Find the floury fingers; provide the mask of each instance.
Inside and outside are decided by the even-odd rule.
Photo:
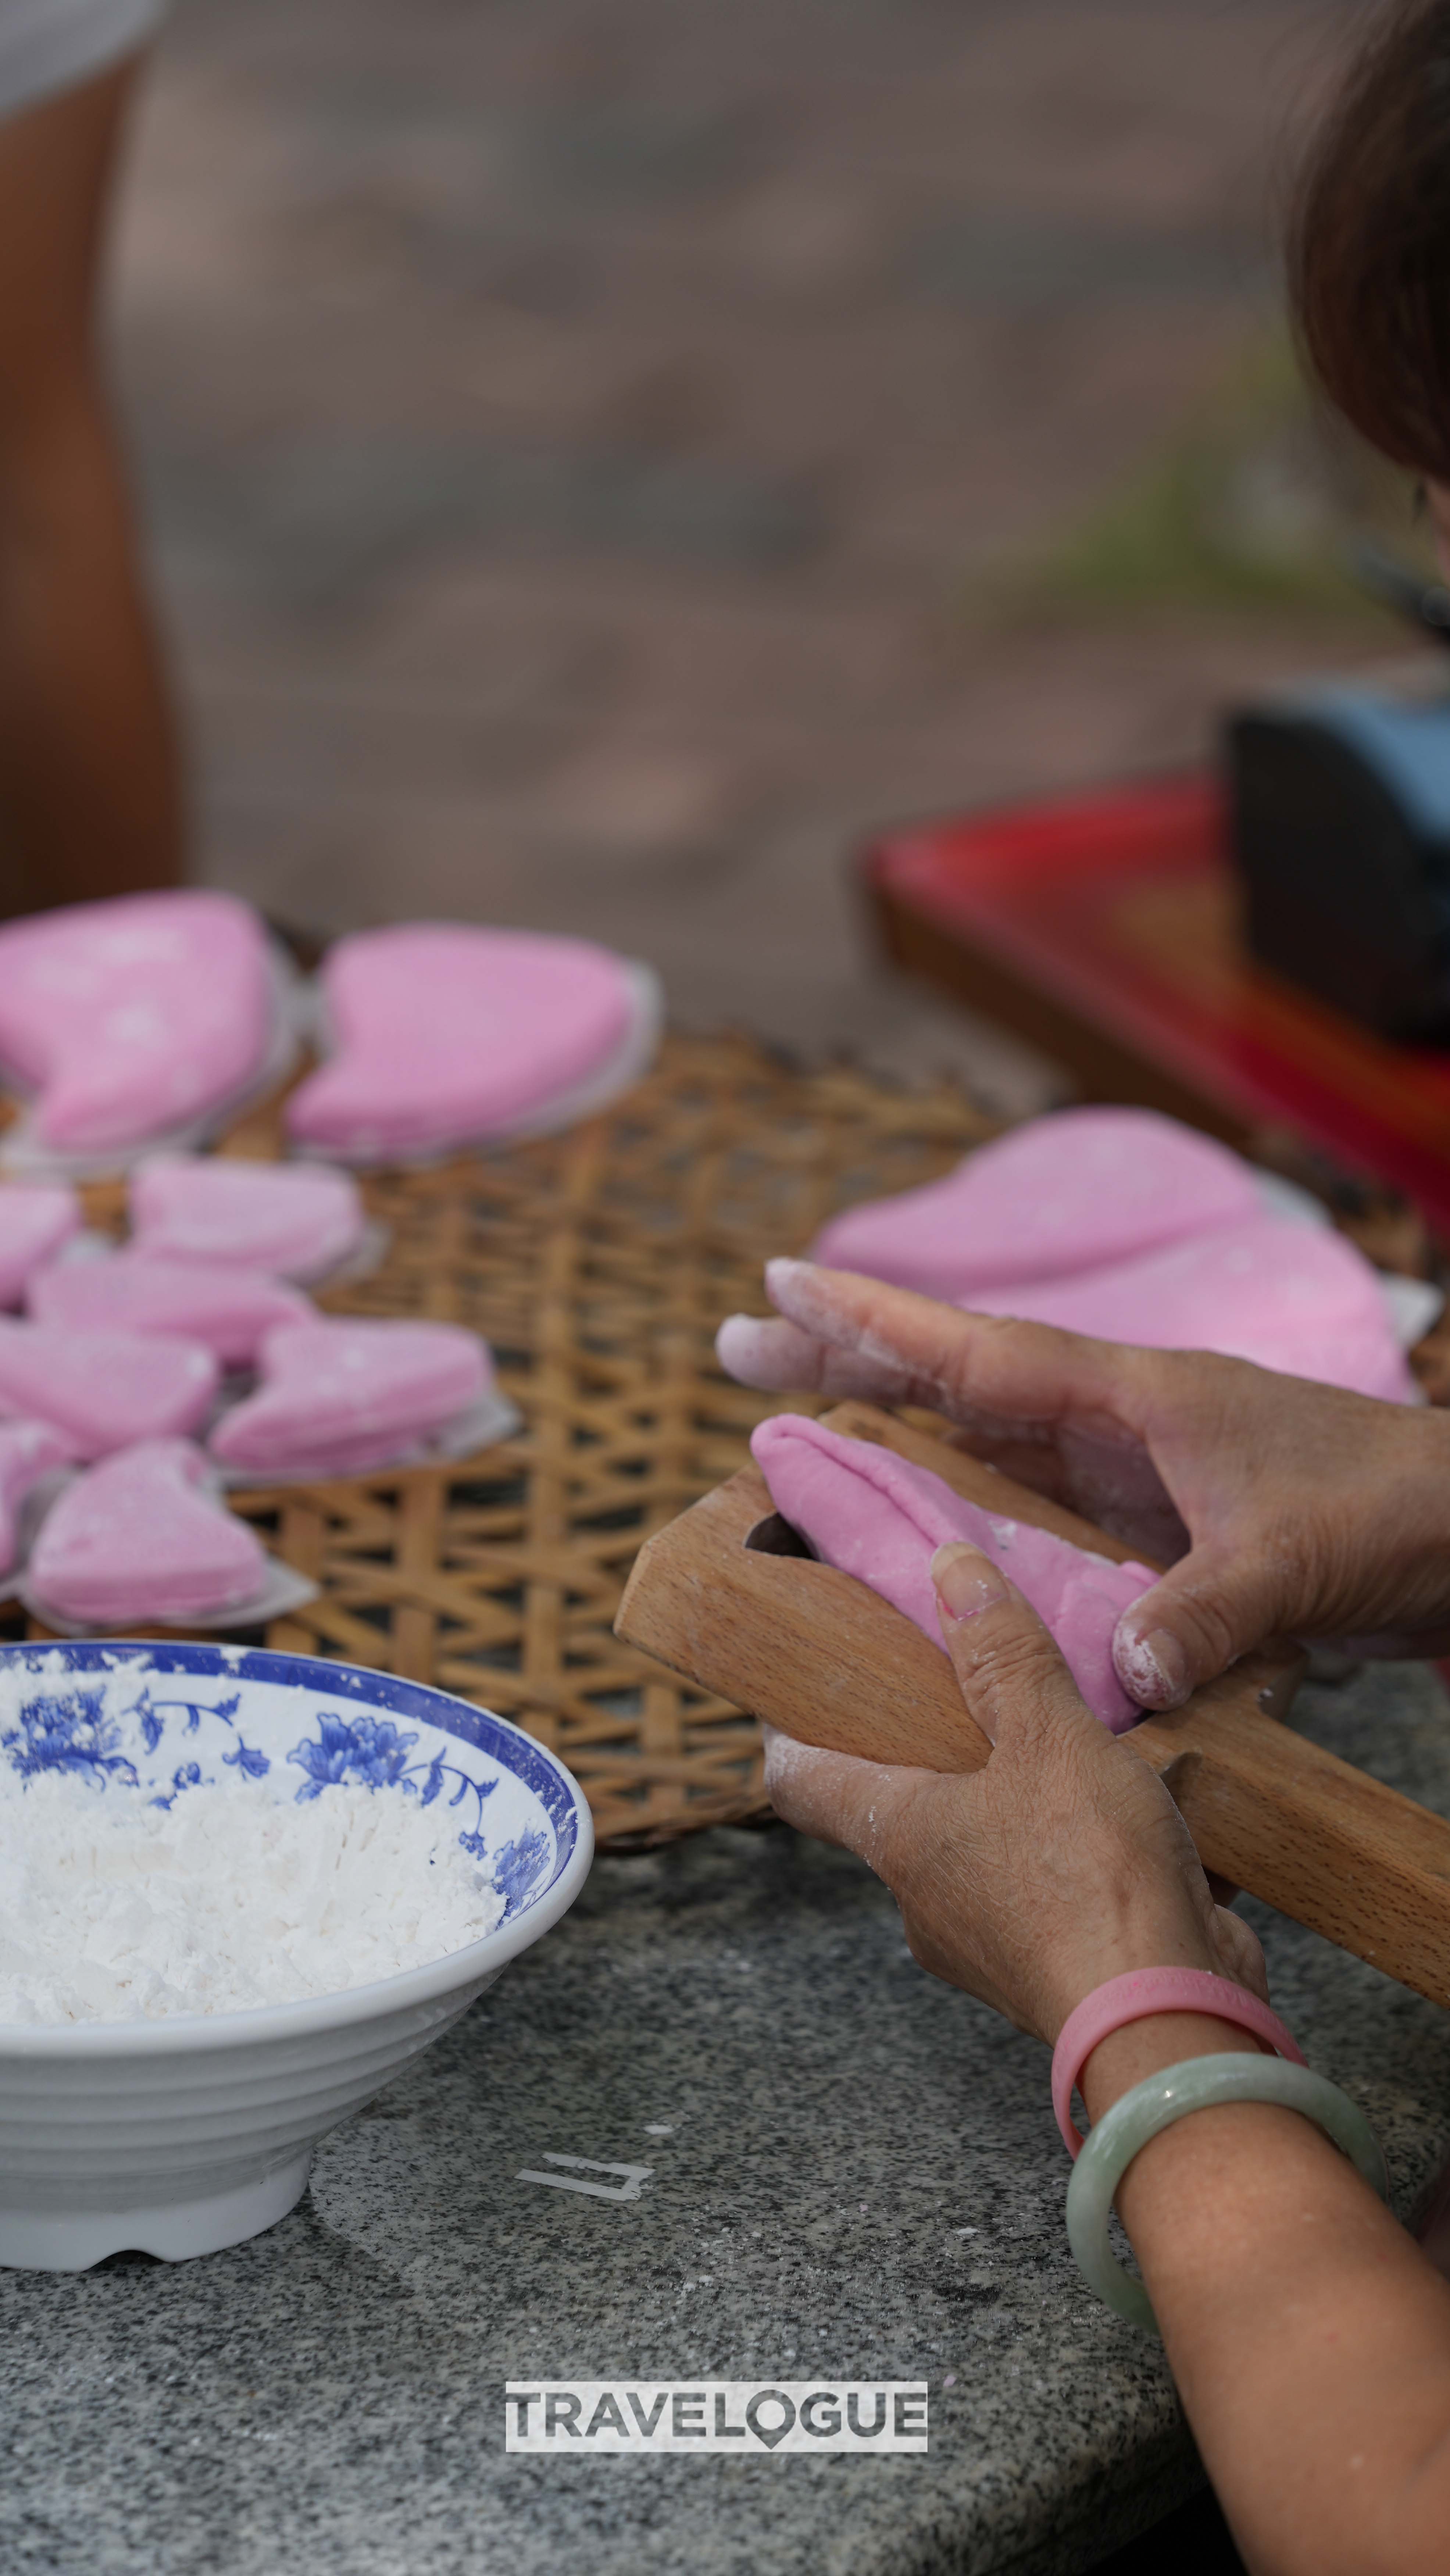
[[[852,2382],[818,2379],[679,2383],[509,2381],[505,2393],[506,2451],[576,2457],[592,2453],[718,2451],[745,2458],[767,2453],[925,2453],[928,2448],[928,2389],[925,2381]]]

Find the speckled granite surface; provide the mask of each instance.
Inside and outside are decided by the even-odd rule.
[[[1063,2241],[1064,2161],[1048,2108],[1046,2053],[914,1968],[885,1894],[855,1862],[777,1832],[716,1834],[661,1856],[601,1863],[581,1905],[419,2067],[322,2147],[311,2194],[287,2223],[245,2247],[173,2269],[129,2257],[84,2277],[0,2274],[0,2567],[106,2576],[278,2576],[475,2576],[971,2576],[994,2569],[1067,2576],[1164,2511],[1198,2475],[1161,2359],[1081,2288]],[[932,2443],[927,2457],[561,2460],[504,2455],[502,2387],[509,2376],[797,2377],[814,2371],[929,2379]],[[1450,2019],[1258,1908],[1277,2000],[1317,2063],[1351,2086],[1379,2124],[1406,2207],[1450,2148]],[[1450,1813],[1450,1711],[1428,1675],[1407,1667],[1301,1700],[1301,1723]],[[519,2180],[548,2151],[651,2165],[638,2202],[611,2206]]]

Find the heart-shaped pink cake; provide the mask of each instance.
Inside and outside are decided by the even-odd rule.
[[[36,1098],[32,1122],[37,1142],[54,1152],[84,1156],[127,1148],[195,1122],[239,1092],[257,1075],[267,1055],[274,1011],[265,929],[252,908],[221,891],[180,890],[67,907],[0,927],[0,1061]]]
[[[140,1251],[126,1249],[105,1257],[56,1263],[32,1276],[27,1305],[36,1322],[70,1330],[165,1334],[204,1344],[227,1366],[251,1366],[264,1335],[278,1325],[304,1319],[314,1311],[304,1295],[262,1272],[223,1265],[155,1259]]]
[[[1141,1563],[1117,1564],[1087,1553],[1039,1528],[988,1513],[957,1494],[944,1480],[871,1442],[844,1437],[809,1419],[787,1415],[770,1418],[753,1433],[751,1447],[778,1510],[823,1561],[854,1575],[904,1612],[933,1644],[944,1649],[929,1563],[937,1546],[968,1540],[998,1563],[1052,1633],[1088,1708],[1113,1732],[1125,1731],[1143,1713],[1126,1697],[1112,1662],[1112,1639],[1119,1617],[1158,1578]]]
[[[0,1421],[0,1573],[8,1574],[14,1565],[18,1551],[19,1508],[36,1483],[53,1469],[73,1463],[77,1454],[74,1444],[50,1425],[32,1420]]]
[[[507,1129],[571,1090],[610,1061],[630,1037],[634,991],[623,961],[602,948],[574,939],[444,924],[410,924],[346,937],[328,952],[321,975],[326,1014],[335,1052],[291,1097],[287,1106],[288,1132],[304,1148],[367,1160],[441,1150]]]
[[[1415,1401],[1419,1392],[1403,1356],[1377,1272],[1352,1243],[1332,1229],[1298,1224],[1262,1212],[1245,1220],[1082,1277],[985,1288],[960,1301],[977,1311],[1018,1316],[1111,1340],[1163,1349],[1207,1350],[1255,1361],[1261,1366],[1394,1401]]]
[[[115,1332],[75,1332],[0,1317],[0,1417],[41,1419],[69,1437],[79,1457],[93,1459],[147,1438],[195,1432],[211,1409],[220,1374],[214,1354],[198,1344],[168,1337]]]
[[[1076,1275],[1254,1216],[1263,1205],[1251,1170],[1228,1148],[1167,1117],[1136,1107],[1087,1107],[1036,1118],[978,1149],[944,1180],[846,1210],[829,1222],[814,1241],[812,1259],[951,1301],[971,1304],[980,1288]]]
[[[470,1331],[444,1323],[321,1319],[282,1326],[267,1336],[261,1351],[261,1382],[256,1392],[221,1417],[210,1438],[211,1453],[223,1466],[252,1473],[346,1474],[389,1462],[438,1430],[479,1399],[493,1381],[487,1347]]]
[[[147,1157],[130,1174],[129,1197],[133,1249],[148,1256],[187,1262],[233,1263],[301,1282],[322,1278],[355,1250],[367,1223],[359,1191],[351,1175],[319,1163],[280,1165],[225,1157],[177,1155]]]
[[[182,1620],[240,1607],[261,1598],[269,1576],[266,1553],[252,1531],[216,1499],[204,1454],[186,1440],[150,1440],[113,1455],[65,1488],[43,1523],[28,1566],[29,1591],[66,1620],[90,1625]]]
[[[0,1186],[0,1306],[11,1307],[20,1302],[30,1274],[51,1259],[81,1225],[81,1207],[75,1192],[65,1185],[12,1183]]]

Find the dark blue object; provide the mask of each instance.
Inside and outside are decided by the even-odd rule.
[[[1232,851],[1246,890],[1246,933],[1253,953],[1276,972],[1382,1036],[1412,1042],[1450,1045],[1450,697],[1398,699],[1344,686],[1309,688],[1237,714],[1228,723],[1226,741]]]

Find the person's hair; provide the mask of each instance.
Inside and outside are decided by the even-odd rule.
[[[1333,404],[1371,445],[1414,474],[1450,483],[1450,0],[1419,0],[1392,8],[1355,59],[1310,150],[1291,215],[1286,246],[1290,306],[1302,353]]]

